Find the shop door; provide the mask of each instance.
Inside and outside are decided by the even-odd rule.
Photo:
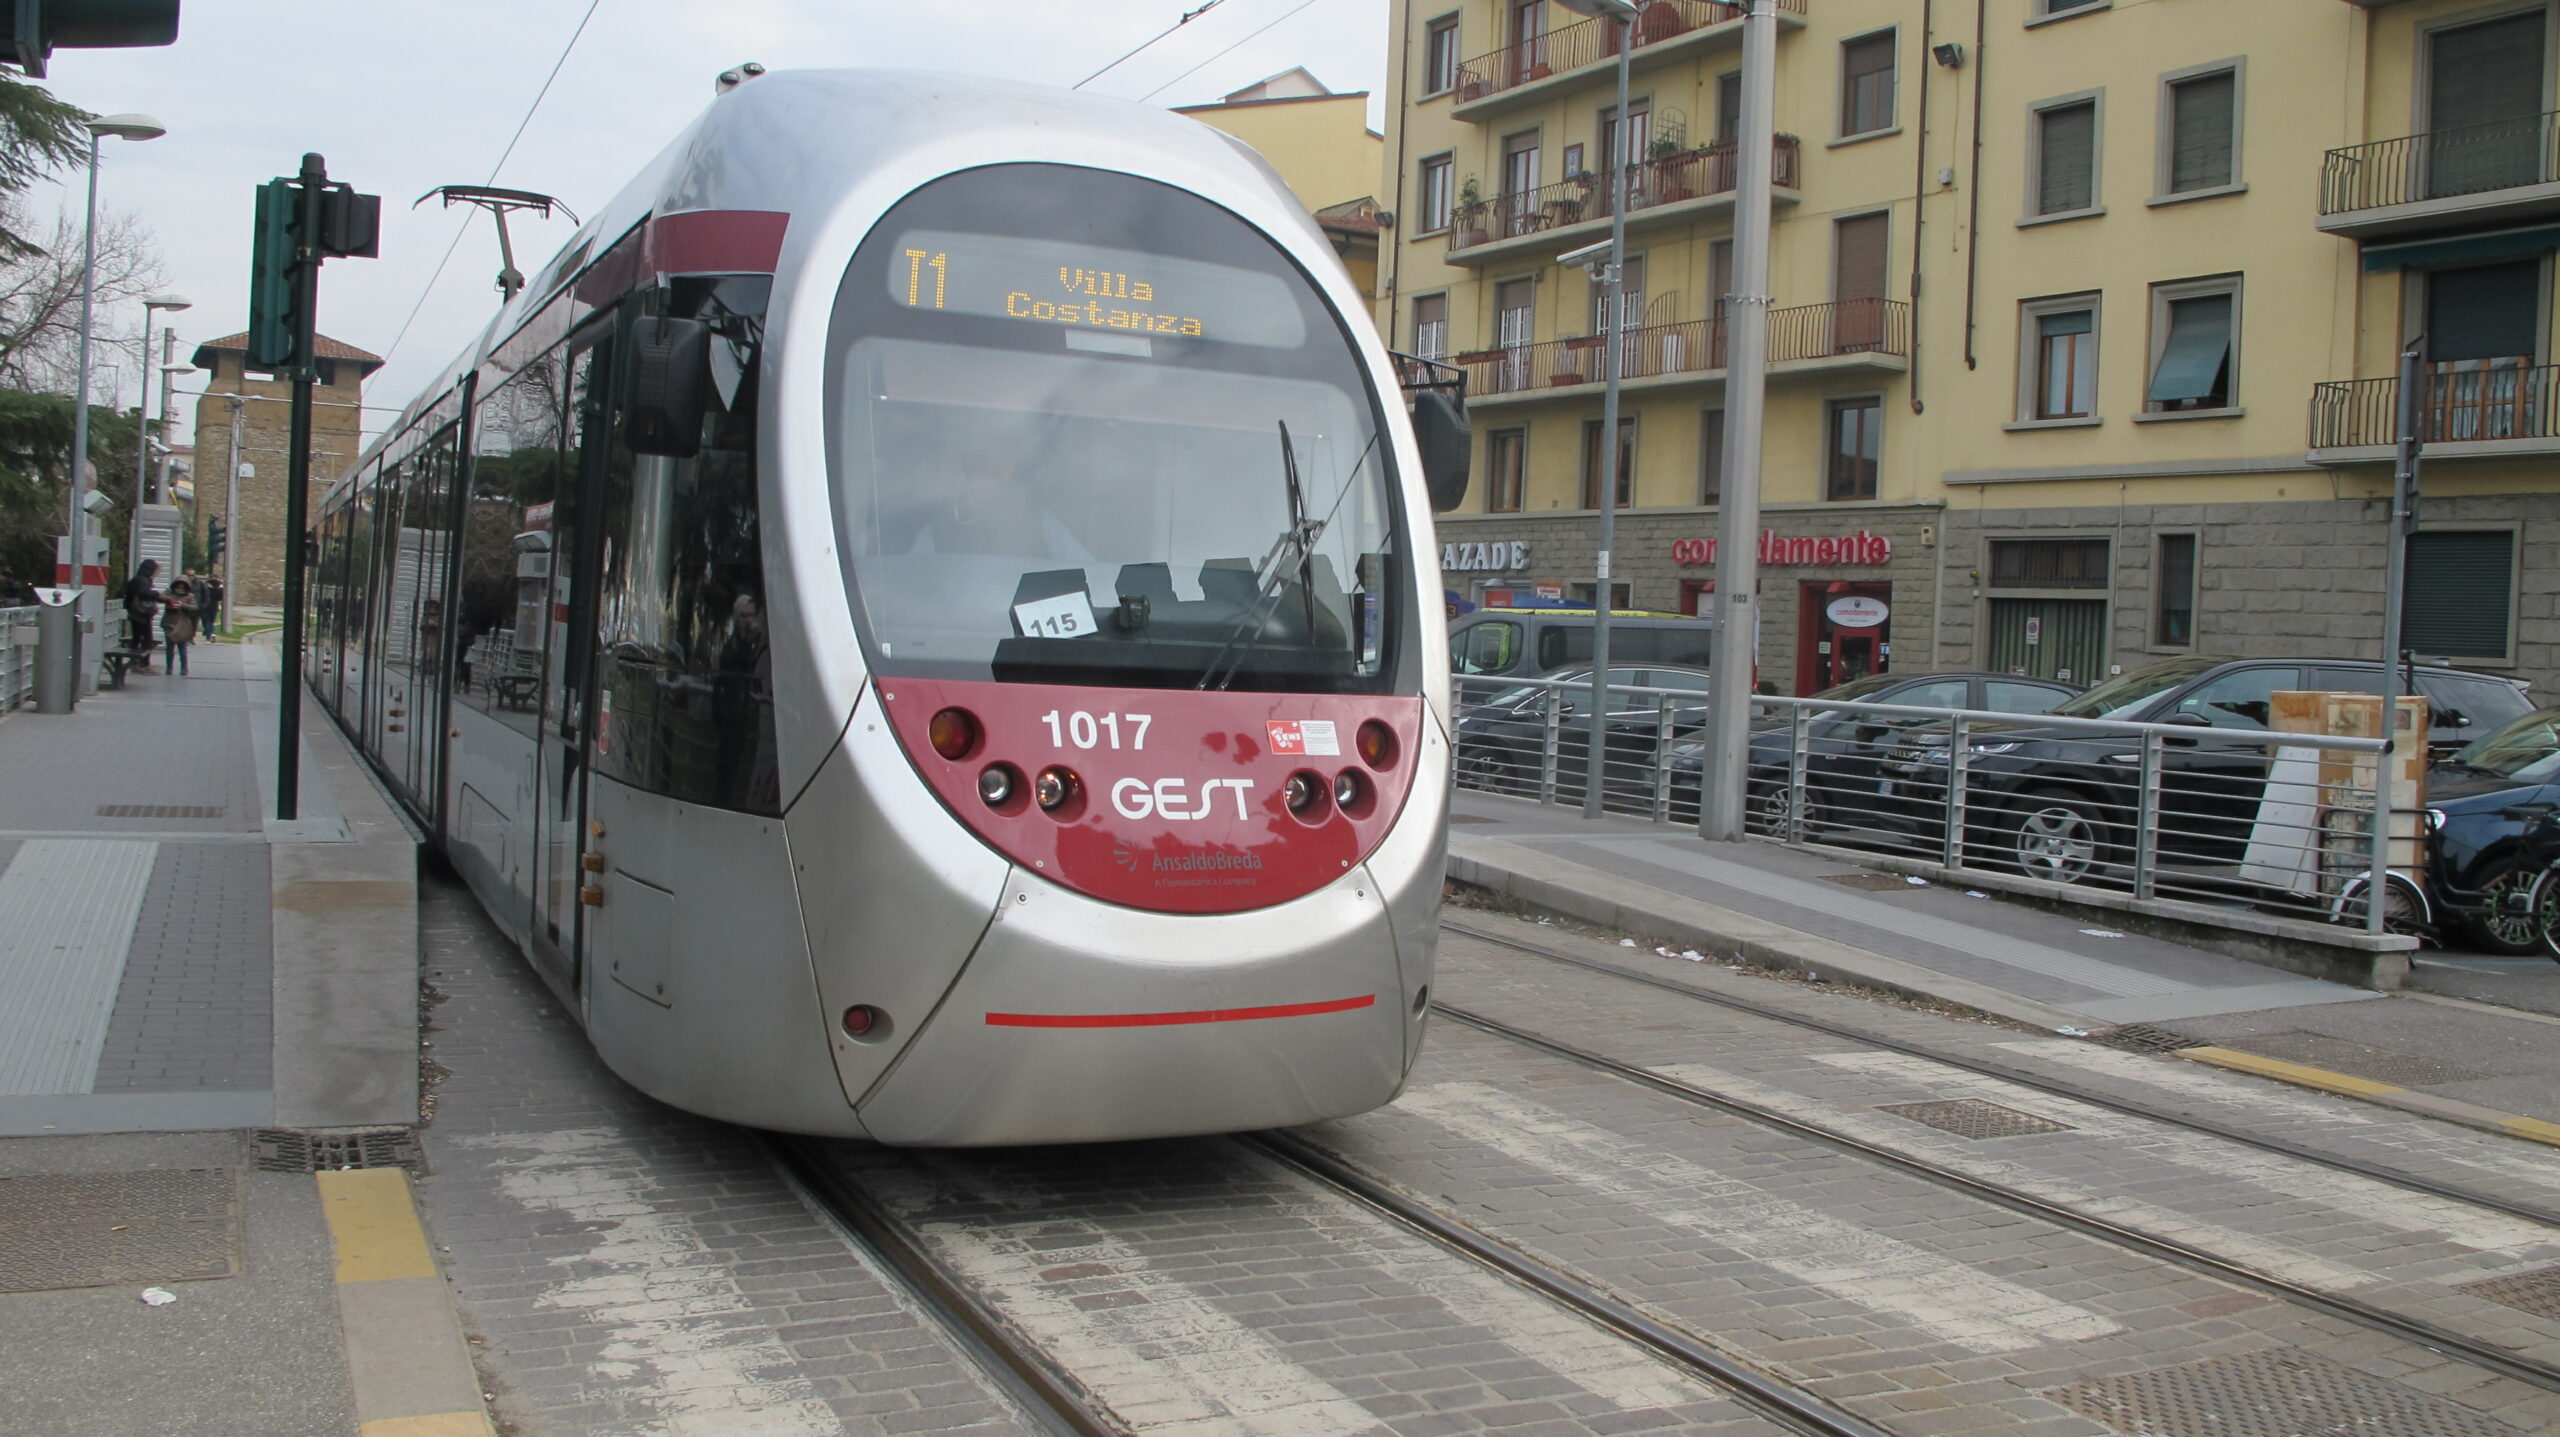
[[[1799,584],[1799,635],[1796,694],[1803,697],[1872,674],[1885,672],[1889,669],[1892,587],[1891,583],[1856,583],[1837,581],[1810,581]]]
[[[1989,601],[1988,667],[1991,671],[2093,684],[2103,675],[2106,658],[2107,603],[2102,600],[1998,598]]]

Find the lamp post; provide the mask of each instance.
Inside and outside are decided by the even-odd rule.
[[[89,151],[77,375],[75,386],[75,428],[67,490],[66,550],[69,588],[85,589],[85,493],[89,415],[90,356],[94,300],[96,219],[100,155],[103,138],[111,136],[134,141],[150,140],[165,134],[165,127],[146,115],[127,113],[96,118],[85,122],[91,136]],[[85,605],[92,620],[101,616],[102,602]],[[86,674],[75,643],[73,658],[75,672]]]
[[[159,371],[160,376],[161,454],[159,477],[153,487],[159,503],[177,503],[171,479],[175,445],[169,438],[169,426],[174,404],[174,381],[180,376],[200,372],[196,365],[171,363],[174,335],[173,330],[163,329],[164,344]]]
[[[166,310],[173,312],[190,308],[192,302],[180,296],[162,294],[144,299],[145,323],[142,338],[142,381],[137,402],[137,471],[134,507],[136,515],[150,498],[149,413],[153,360],[151,345],[152,318],[155,311]],[[168,409],[164,400],[161,417],[165,428]]]
[[[1588,819],[1602,816],[1606,755],[1607,709],[1614,517],[1621,480],[1618,429],[1622,372],[1622,289],[1628,171],[1633,160],[1629,86],[1637,6],[1629,0],[1557,0],[1567,8],[1616,27],[1616,102],[1610,162],[1612,176],[1611,235],[1602,254],[1597,245],[1568,258],[1590,255],[1592,276],[1603,285],[1602,332],[1605,380],[1598,524],[1596,546],[1591,694],[1588,719],[1583,812]]]

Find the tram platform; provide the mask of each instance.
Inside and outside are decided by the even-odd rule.
[[[1634,935],[1637,948],[1666,963],[1739,962],[1975,1011],[2021,1025],[2146,1048],[2540,1142],[2560,1144],[2560,963],[2421,953],[2402,988],[2390,994],[2294,974],[2114,924],[2104,910],[2050,911],[1987,892],[1904,875],[1835,850],[1794,850],[1772,842],[1708,843],[1689,830],[1629,819],[1584,820],[1578,812],[1464,790],[1453,796],[1450,877],[1525,907]]]
[[[278,666],[270,643],[196,643],[189,677],[140,671],[61,716],[22,710],[0,718],[0,1321],[13,1335],[0,1375],[12,1398],[3,1427],[51,1433],[345,1433],[387,1419],[440,1422],[397,1429],[432,1434],[488,1431],[469,1359],[398,1162],[414,1151],[421,1090],[415,836],[316,707],[304,707],[298,818],[274,820]]]

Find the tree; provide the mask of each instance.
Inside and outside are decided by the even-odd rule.
[[[55,558],[54,544],[66,517],[68,460],[74,432],[74,402],[65,396],[0,388],[0,573],[31,582],[51,583]],[[90,429],[92,462],[103,492],[117,500],[117,509],[103,519],[100,527],[114,545],[130,528],[130,484],[118,485],[112,476],[134,472],[137,427],[131,415],[92,405]]]
[[[75,388],[83,263],[79,223],[72,215],[56,216],[47,246],[24,254],[0,254],[0,386],[69,392]],[[133,364],[140,331],[109,319],[117,310],[166,286],[156,238],[131,215],[102,215],[96,237],[96,280],[92,337],[92,393],[114,391],[98,382],[98,371]],[[21,222],[0,200],[0,235],[17,228]]]
[[[88,138],[83,122],[90,118],[89,113],[12,74],[0,70],[0,206],[0,257],[22,258],[44,252],[45,247],[21,234],[15,202],[33,183],[57,169],[84,159]]]

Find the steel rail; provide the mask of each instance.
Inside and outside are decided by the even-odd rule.
[[[2560,1392],[2560,1367],[2528,1359],[2424,1321],[2258,1271],[2181,1242],[2117,1223],[1785,1114],[1434,1000],[1430,1006],[1451,1020],[1688,1103],[1834,1149],[1998,1207],[2318,1312],[2345,1320],[2547,1391]]]
[[[789,1186],[903,1288],[999,1388],[1014,1400],[1038,1424],[1060,1437],[1129,1437],[1135,1431],[1055,1365],[955,1277],[838,1168],[813,1156],[810,1141],[766,1134],[758,1139]]]
[[[1719,1351],[1691,1333],[1658,1320],[1562,1268],[1528,1256],[1468,1224],[1416,1202],[1291,1132],[1270,1131],[1239,1136],[1238,1141],[1418,1232],[1425,1237],[1535,1291],[1725,1389],[1738,1400],[1791,1429],[1821,1437],[1894,1437],[1889,1431],[1805,1389]]]
[[[2412,1173],[2330,1153],[2282,1139],[2257,1134],[2206,1118],[2170,1111],[2057,1078],[1927,1046],[1634,971],[1515,938],[1443,920],[1449,932],[1688,997],[1750,1015],[2018,1085],[2129,1116],[2159,1122],[2424,1195],[2453,1201],[2560,1229],[2560,1211],[2451,1185]]]

